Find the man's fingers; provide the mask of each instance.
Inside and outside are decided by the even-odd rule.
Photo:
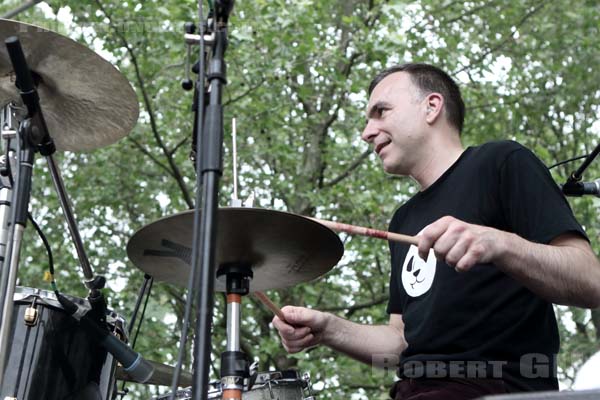
[[[282,339],[291,340],[297,340],[302,338],[311,333],[311,329],[308,327],[294,327],[287,325],[277,329]]]
[[[469,248],[466,253],[457,263],[455,267],[457,272],[465,272],[472,268],[475,264],[481,262],[484,255],[485,250],[482,245],[476,244],[472,244]]]
[[[449,222],[446,218],[443,218],[427,226],[417,235],[419,239],[419,243],[418,247],[419,251],[419,255],[423,260],[427,260],[429,254],[429,250],[433,247],[437,240],[443,235],[446,230],[448,226]]]
[[[443,256],[444,261],[450,266],[456,266],[463,257],[467,251],[471,241],[466,238],[461,238],[457,241],[453,242],[451,246],[446,250],[444,251]],[[436,244],[436,252],[437,250],[437,242]]]
[[[294,340],[287,340],[282,337],[282,342],[287,351],[291,353],[295,353],[303,350],[307,347],[312,346],[315,338],[313,334],[309,332],[309,334],[300,339]]]
[[[290,325],[299,326],[312,326],[315,322],[317,311],[302,307],[288,306],[284,306],[281,310],[286,320],[285,322]]]

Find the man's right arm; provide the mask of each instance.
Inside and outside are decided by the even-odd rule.
[[[367,364],[382,363],[381,367],[389,367],[389,359],[399,358],[401,353],[407,346],[404,335],[404,323],[400,314],[391,314],[388,325],[362,325],[343,319],[332,314],[302,307],[285,306],[282,310],[286,320],[284,321],[274,316],[273,323],[278,330],[284,346],[288,352],[294,353],[316,345],[322,344]]]

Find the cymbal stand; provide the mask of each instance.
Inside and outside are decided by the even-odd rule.
[[[3,148],[5,152],[0,159],[0,271],[2,271],[2,267],[4,263],[8,242],[10,209],[12,194],[12,183],[13,177],[10,175],[15,168],[16,158],[13,140],[17,138],[18,121],[17,120],[17,108],[14,104],[9,103],[2,109],[0,117],[0,124],[1,130],[0,135],[0,139],[4,144]]]
[[[9,284],[16,279],[15,264],[10,262],[12,258],[15,233],[15,209],[10,205],[14,203],[15,189],[18,189],[14,179],[10,174],[19,167],[15,165],[17,154],[14,147],[20,148],[20,144],[14,143],[19,140],[18,133],[18,124],[16,110],[13,104],[7,104],[2,111],[1,126],[2,130],[1,139],[4,143],[5,153],[0,164],[2,168],[2,185],[0,189],[0,269],[0,386],[1,388],[4,373],[5,357],[8,347],[8,332],[12,315],[12,298],[14,294],[14,285]],[[16,234],[16,242],[20,244],[20,235]]]
[[[18,136],[15,141],[17,149],[16,153],[20,160],[13,189],[11,213],[11,229],[8,235],[5,260],[10,264],[3,263],[0,282],[0,388],[2,383],[8,350],[8,341],[12,318],[14,289],[16,284],[22,238],[26,223],[31,189],[31,183],[34,155],[36,151],[47,158],[50,170],[77,252],[86,279],[85,284],[91,290],[88,298],[92,307],[92,311],[101,321],[105,321],[106,303],[100,289],[104,287],[105,279],[93,274],[78,231],[58,168],[52,156],[56,149],[53,141],[49,134],[39,101],[39,97],[32,76],[17,36],[13,36],[4,40],[16,75],[16,84],[27,111],[26,117],[19,123]]]
[[[17,277],[22,239],[27,219],[27,212],[30,196],[32,170],[35,150],[28,138],[32,131],[32,123],[31,118],[27,118],[19,124],[18,135],[16,140],[19,157],[18,176],[14,183],[10,211],[9,230],[7,238],[5,260],[2,266],[0,286],[0,388],[2,383],[9,350],[9,341],[13,309],[13,298]]]
[[[249,377],[249,368],[248,361],[240,346],[241,310],[242,296],[247,295],[249,290],[250,281],[253,275],[249,264],[238,263],[225,264],[220,266],[217,272],[217,278],[226,278],[227,312],[227,344],[226,351],[221,354],[221,383],[223,391],[222,396],[222,400],[241,400],[244,386],[244,379]]]

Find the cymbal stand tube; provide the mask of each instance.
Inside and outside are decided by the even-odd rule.
[[[244,353],[240,351],[240,338],[241,306],[242,296],[238,294],[231,294],[227,293],[227,351],[223,352],[221,358],[221,383],[223,391],[222,400],[241,400],[244,382],[244,378],[248,376],[248,364]]]
[[[228,295],[227,298],[227,351],[240,351],[240,334],[241,312],[241,296],[232,295]]]
[[[8,341],[12,324],[12,317],[14,305],[13,300],[17,277],[23,233],[25,229],[27,218],[27,212],[30,198],[32,174],[35,151],[28,139],[32,126],[30,117],[21,123],[19,127],[19,134],[17,139],[17,153],[20,154],[18,172],[14,185],[12,196],[12,202],[10,223],[12,232],[8,233],[6,256],[9,264],[4,264],[1,272],[0,291],[0,387],[2,387],[6,365],[10,348]]]
[[[10,206],[11,189],[4,186],[0,188],[0,272],[4,263],[8,241]]]
[[[217,272],[217,276],[221,278],[225,277],[226,281],[227,305],[227,344],[226,351],[221,354],[221,383],[223,390],[222,400],[241,400],[244,387],[244,379],[249,377],[249,365],[246,355],[241,350],[240,342],[241,336],[241,310],[242,296],[247,295],[249,291],[250,280],[252,279],[253,275],[250,265],[242,263],[233,263],[220,266]]]
[[[6,288],[4,302],[2,310],[0,325],[0,389],[2,386],[4,372],[10,351],[10,345],[8,342],[12,325],[12,318],[14,306],[13,300],[17,277],[21,246],[25,226],[20,224],[16,224],[11,245],[12,249],[10,256],[8,267],[8,284]]]
[[[61,207],[69,229],[78,257],[80,263],[86,280],[85,283],[88,288],[91,288],[90,283],[94,281],[94,274],[91,267],[77,226],[66,190],[60,172],[60,170],[52,155],[48,155],[46,158],[52,179],[60,202]]]
[[[10,223],[9,223],[13,185],[11,183],[14,179],[12,174],[16,165],[16,158],[13,146],[17,136],[18,123],[16,116],[16,107],[11,103],[4,107],[0,116],[0,124],[1,132],[0,140],[4,141],[5,145],[5,154],[1,156],[0,163],[0,266],[0,272],[5,260],[6,250],[10,239],[9,235]]]

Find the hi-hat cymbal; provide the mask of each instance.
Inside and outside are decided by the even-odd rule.
[[[174,374],[175,368],[171,366],[148,360],[147,361],[154,367],[154,372],[148,381],[143,384],[152,385],[170,386],[172,382],[172,378]],[[116,379],[129,382],[137,382],[123,369],[122,365],[118,365],[116,371]],[[193,376],[188,372],[182,371],[180,375],[179,386],[185,387],[193,385]]]
[[[287,287],[315,279],[330,270],[339,260],[343,253],[343,246],[338,236],[328,228],[307,218],[290,213],[254,208],[221,208],[218,212],[216,251],[217,266],[233,263],[252,267],[253,278],[250,284],[250,291],[260,291]],[[138,268],[152,276],[157,280],[186,286],[190,275],[191,254],[194,212],[191,210],[163,218],[144,227],[134,234],[127,246],[127,252],[130,259]],[[225,282],[222,277],[215,281],[215,290],[225,291]]]
[[[11,102],[23,104],[14,83],[15,78],[4,40],[11,36],[18,36],[29,67],[39,77],[38,90],[42,111],[46,120],[49,133],[53,139],[58,150],[85,151],[108,145],[127,135],[133,128],[138,118],[139,108],[135,92],[127,80],[115,67],[88,48],[66,37],[36,26],[10,20],[0,20],[0,108]]]

